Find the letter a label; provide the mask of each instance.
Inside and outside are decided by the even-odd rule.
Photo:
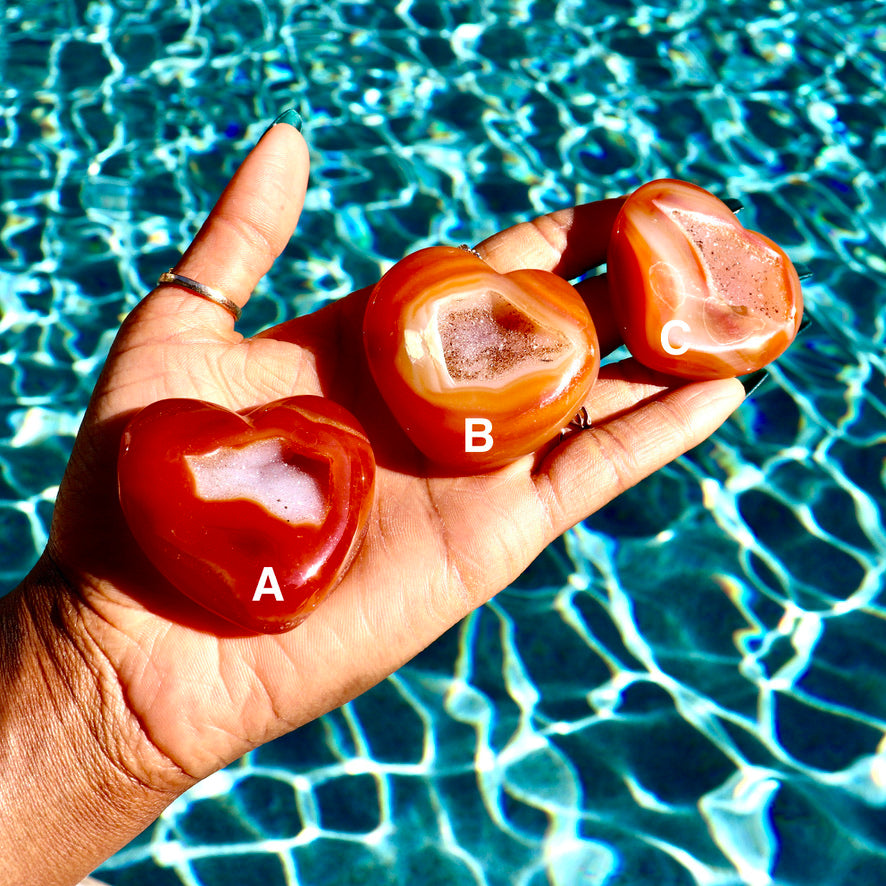
[[[492,424],[488,419],[482,418],[465,418],[465,452],[485,452],[491,450],[493,443],[493,439],[491,434]],[[478,439],[483,442],[477,442]]]
[[[273,567],[269,566],[265,566],[262,571],[261,576],[256,587],[252,601],[256,602],[266,595],[272,595],[277,601],[284,602],[284,600],[280,586]]]

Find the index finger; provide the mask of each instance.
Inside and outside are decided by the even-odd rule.
[[[507,273],[517,269],[532,268],[551,271],[569,280],[604,262],[612,228],[625,197],[616,197],[559,210],[513,226],[491,236],[477,245],[476,250],[498,273]]]

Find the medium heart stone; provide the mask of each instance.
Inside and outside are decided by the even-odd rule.
[[[501,275],[465,248],[429,247],[406,257],[383,276],[371,295],[364,317],[364,344],[372,375],[389,408],[414,444],[434,462],[461,470],[488,470],[530,453],[556,435],[574,416],[598,374],[600,356],[595,328],[584,302],[573,287],[555,274],[540,270],[521,270]]]

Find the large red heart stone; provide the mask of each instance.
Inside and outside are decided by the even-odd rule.
[[[370,444],[355,418],[339,405],[318,396],[301,396],[279,400],[240,414],[204,401],[172,398],[147,406],[132,419],[123,434],[118,464],[119,499],[132,534],[152,563],[180,591],[209,610],[250,631],[272,633],[288,630],[303,620],[341,579],[362,540],[373,499],[375,464]]]
[[[803,303],[799,276],[785,252],[764,235],[745,229],[725,204],[700,187],[676,180],[664,179],[645,184],[627,198],[616,220],[610,240],[607,271],[614,310],[626,345],[637,360],[655,370],[696,379],[730,377],[758,370],[779,356],[794,339],[802,319]]]
[[[537,449],[558,433],[575,415],[596,378],[600,360],[598,340],[590,314],[577,291],[567,281],[545,270],[529,269],[502,274],[466,249],[440,246],[423,249],[398,262],[376,285],[364,314],[364,345],[372,375],[391,412],[419,450],[439,464],[473,472],[499,467]]]

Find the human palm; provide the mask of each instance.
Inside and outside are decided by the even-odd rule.
[[[44,569],[56,574],[66,634],[99,676],[105,732],[113,732],[120,763],[141,780],[176,790],[233,760],[243,752],[350,699],[408,660],[465,614],[509,584],[555,536],[712,432],[742,399],[742,388],[734,379],[678,386],[631,363],[603,375],[588,405],[595,427],[499,470],[476,476],[450,476],[428,463],[399,429],[374,387],[363,356],[360,329],[368,290],[362,290],[307,317],[292,320],[251,339],[242,339],[224,309],[175,287],[164,286],[151,293],[127,320],[116,341],[85,418],[59,497]],[[322,394],[350,409],[365,427],[378,461],[376,497],[365,541],[340,586],[303,624],[283,635],[244,636],[178,594],[147,562],[126,530],[116,495],[116,455],[124,423],[143,405],[166,397],[192,397],[239,410],[298,394]],[[289,239],[301,208],[308,169],[304,143],[293,128],[275,126],[247,159],[177,270],[220,289],[241,305]],[[479,247],[496,270],[543,266],[572,277],[602,260],[614,205],[602,204],[509,229]],[[591,302],[600,284],[586,284]]]

